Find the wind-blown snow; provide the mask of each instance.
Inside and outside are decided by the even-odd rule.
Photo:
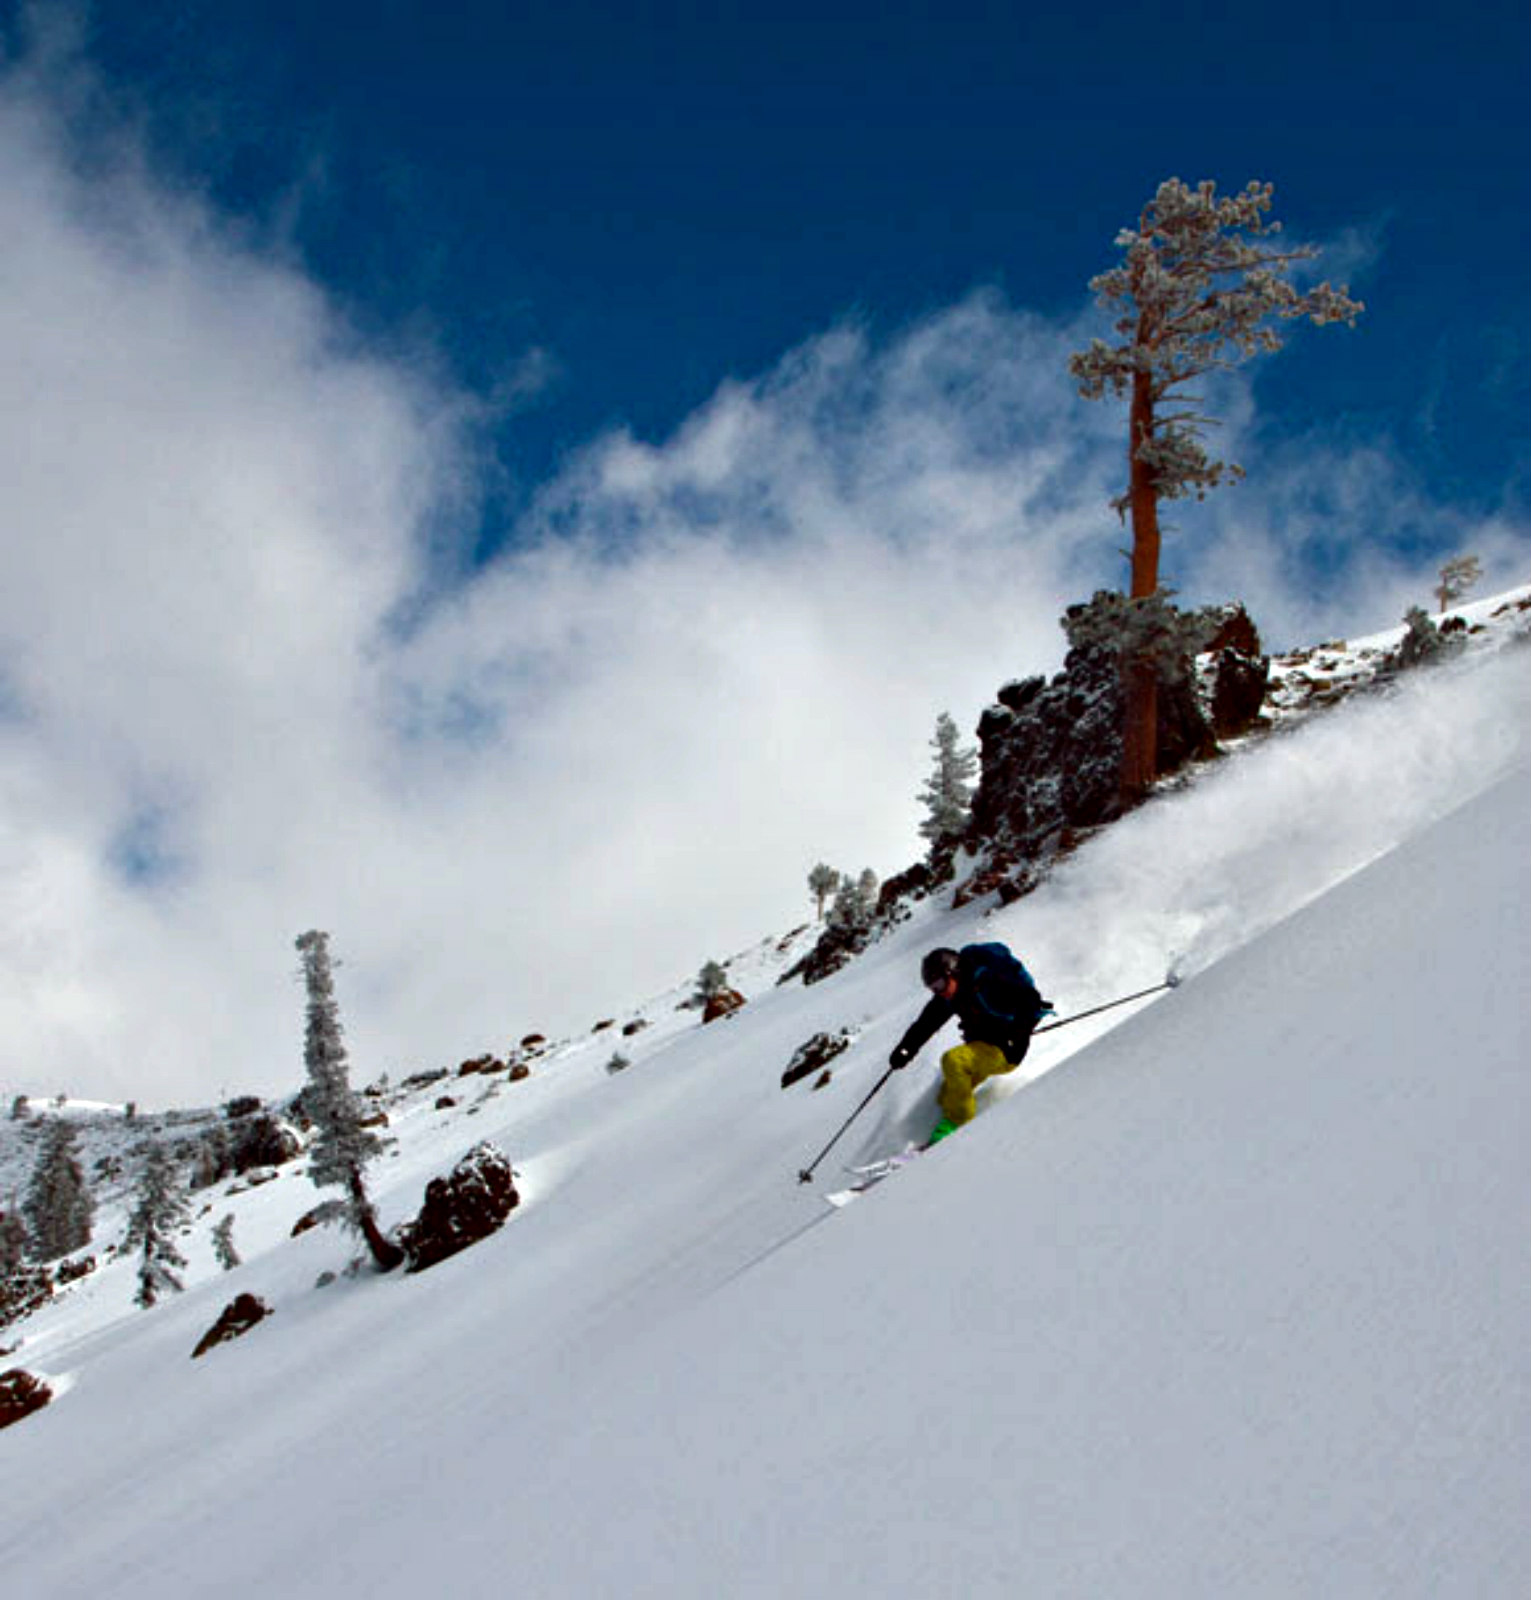
[[[1528,688],[1523,655],[1510,654],[1301,728],[1109,831],[1032,898],[993,916],[928,909],[840,976],[810,990],[766,988],[737,1018],[712,1025],[657,1005],[624,1073],[608,1075],[611,1035],[575,1047],[463,1119],[409,1103],[378,1185],[389,1222],[414,1209],[422,1182],[481,1136],[496,1139],[523,1173],[527,1202],[497,1238],[417,1278],[314,1280],[345,1259],[338,1235],[281,1236],[315,1195],[293,1174],[237,1199],[246,1265],[148,1313],[132,1313],[123,1263],[28,1322],[14,1362],[71,1386],[51,1408],[0,1436],[0,1573],[34,1600],[234,1593],[583,1597],[841,1596],[1521,1596],[1531,1584],[1531,1121]],[[1166,999],[1047,1036],[974,1125],[841,1213],[793,1179],[865,1093],[918,1004],[917,952],[973,936],[1008,939],[1066,1013],[1156,979],[1178,954],[1192,976]],[[930,1052],[877,1099],[820,1171],[896,1143],[931,1117]],[[776,1088],[789,1054],[813,1030],[859,1027],[828,1091]],[[189,1349],[236,1289],[264,1294],[277,1313],[243,1341],[192,1364]]]

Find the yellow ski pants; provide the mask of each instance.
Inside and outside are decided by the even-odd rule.
[[[943,1083],[939,1093],[939,1104],[944,1115],[957,1127],[973,1119],[976,1111],[974,1092],[977,1086],[990,1077],[1011,1072],[1014,1066],[997,1046],[987,1043],[963,1043],[945,1052],[941,1059]]]

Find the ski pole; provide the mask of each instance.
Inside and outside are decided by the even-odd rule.
[[[894,1069],[891,1065],[869,1092],[860,1104],[809,1166],[799,1172],[798,1181],[803,1184],[811,1183],[814,1171],[835,1144],[880,1090],[892,1075]]]
[[[1052,1031],[1100,1013],[1179,985],[1181,978],[1177,973],[1171,972],[1164,981],[1151,987],[1034,1029],[1033,1036]]]

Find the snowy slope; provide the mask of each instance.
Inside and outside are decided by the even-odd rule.
[[[212,1276],[202,1239],[189,1293],[146,1314],[131,1310],[128,1265],[113,1265],[25,1324],[13,1358],[65,1390],[51,1409],[0,1435],[0,1572],[25,1596],[364,1593],[370,1595],[923,1595],[1520,1595],[1531,1580],[1527,1224],[1531,1219],[1527,1026],[1528,684],[1524,655],[1442,673],[1274,741],[1098,839],[1035,897],[993,917],[930,908],[839,977],[808,991],[770,988],[771,950],[751,958],[762,986],[745,1013],[704,1029],[665,996],[610,1076],[611,1036],[561,1044],[529,1081],[491,1093],[471,1114],[436,1112],[430,1090],[400,1101],[377,1188],[391,1222],[477,1137],[495,1138],[523,1174],[526,1203],[499,1237],[419,1278],[315,1280],[347,1259],[337,1234],[285,1235],[315,1192],[295,1171],[213,1205],[236,1211],[247,1267]],[[973,1127],[841,1214],[792,1178],[862,1096],[920,1000],[912,978],[922,948],[976,936],[1010,939],[1067,1012],[1155,979],[1178,956],[1195,974],[1171,999],[1048,1036]],[[888,1148],[932,1118],[929,1064],[899,1076],[832,1159]],[[860,1028],[828,1091],[777,1089],[780,1068],[813,1030]],[[277,1313],[246,1340],[192,1365],[189,1349],[232,1293],[249,1287]]]

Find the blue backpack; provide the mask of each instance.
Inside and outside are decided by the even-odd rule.
[[[1005,1037],[1028,1037],[1042,1015],[1051,1009],[1043,999],[1027,968],[1005,945],[996,942],[969,946],[961,953],[972,965],[971,989],[976,1009],[992,1017]]]

